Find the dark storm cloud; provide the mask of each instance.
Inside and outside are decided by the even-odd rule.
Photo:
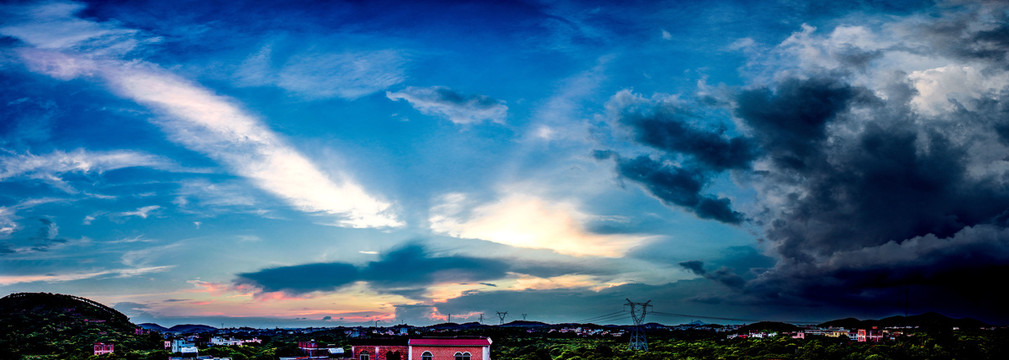
[[[711,219],[731,224],[740,224],[744,218],[742,214],[733,210],[729,199],[700,194],[708,180],[706,173],[697,169],[684,168],[656,161],[645,155],[639,156],[633,159],[625,159],[612,152],[598,151],[594,153],[597,159],[614,158],[617,164],[617,172],[622,177],[640,184],[650,193],[661,200],[666,205],[684,208],[696,214],[701,219]]]
[[[429,286],[439,283],[480,283],[489,286],[496,286],[486,281],[504,278],[510,273],[519,273],[542,277],[550,277],[568,274],[611,274],[615,271],[610,264],[595,262],[591,264],[576,262],[541,262],[505,259],[479,258],[459,255],[443,256],[431,255],[423,245],[412,243],[383,254],[380,259],[359,267],[351,264],[338,262],[306,264],[263,269],[259,271],[239,274],[236,283],[256,286],[267,292],[282,291],[293,294],[302,294],[317,291],[333,291],[359,281],[367,282],[371,288],[381,292],[400,295],[410,298],[421,298]]]
[[[703,268],[703,262],[698,260],[692,260],[690,261],[680,262],[679,265],[686,269],[690,270],[692,272],[697,275],[702,275],[706,274]]]
[[[697,275],[716,281],[732,288],[741,288],[746,282],[743,278],[736,274],[730,269],[726,267],[722,267],[715,271],[709,272],[704,269],[704,262],[697,260],[692,260],[690,261],[680,262],[679,265]]]
[[[256,272],[239,274],[238,283],[261,286],[264,291],[284,291],[294,293],[303,293],[315,291],[327,291],[334,290],[359,280],[362,276],[362,271],[350,264],[342,263],[317,263],[282,267],[269,268]]]
[[[825,130],[827,123],[835,119],[838,112],[846,109],[851,101],[858,95],[864,96],[865,90],[853,88],[845,83],[834,79],[822,78],[804,80],[794,79],[786,80],[775,89],[761,88],[744,91],[737,96],[736,114],[754,129],[761,144],[761,150],[779,166],[785,169],[802,171],[820,159],[822,153],[819,145],[826,139]]]
[[[1004,184],[1009,175],[1002,167],[1009,131],[1008,113],[1009,95],[993,91],[977,99],[950,100],[954,111],[922,115],[910,101],[916,96],[911,76],[896,71],[880,88],[884,97],[850,83],[843,71],[802,78],[788,78],[772,86],[740,91],[736,97],[734,114],[750,129],[767,167],[753,173],[764,195],[777,199],[755,223],[763,226],[769,252],[777,257],[778,263],[741,286],[740,298],[795,304],[817,304],[885,315],[903,311],[904,295],[909,293],[911,311],[941,311],[952,315],[982,317],[992,321],[1009,321],[990,294],[987,279],[1005,275],[1009,269],[1005,218],[1009,207],[1009,189]],[[1009,41],[997,40],[998,27],[983,31],[969,30],[960,23],[939,21],[928,36],[964,40],[958,44],[948,43],[942,50],[960,57],[990,60],[983,72],[1001,67]],[[713,271],[704,271],[703,263],[687,262],[681,265],[709,279],[720,281]],[[852,69],[861,65],[841,60]]]
[[[613,151],[596,151],[594,155],[597,159],[613,158],[617,163],[617,174],[642,186],[668,206],[682,208],[692,212],[702,219],[711,219],[730,224],[741,224],[744,215],[732,209],[730,199],[701,194],[703,189],[713,177],[724,171],[748,169],[758,154],[751,139],[726,135],[726,128],[706,129],[698,125],[700,117],[684,105],[673,99],[657,97],[645,99],[625,90],[617,93],[607,105],[615,118],[615,124],[630,131],[634,141],[661,152],[661,158],[668,161],[656,161],[646,154],[628,159]]]
[[[697,129],[689,124],[685,118],[690,116],[688,111],[664,104],[650,108],[646,111],[622,111],[619,121],[632,129],[638,142],[666,152],[682,154],[695,161],[701,166],[717,170],[747,167],[754,156],[752,147],[748,140],[743,138],[729,138],[721,132],[714,132]]]
[[[824,145],[823,125],[818,121],[802,122],[810,126],[795,125],[792,130],[764,131],[765,143],[776,143],[769,151],[778,168],[765,175],[771,180],[798,186],[799,190],[791,193],[780,214],[767,228],[767,237],[777,242],[777,249],[783,256],[802,259],[827,255],[839,250],[847,250],[930,234],[946,238],[965,227],[990,221],[1009,207],[1009,193],[995,179],[970,176],[967,170],[970,143],[959,144],[950,139],[946,128],[915,125],[912,115],[891,110],[908,108],[900,104],[889,104],[878,101],[869,107],[877,118],[866,124],[861,132],[845,139],[836,138],[833,146]],[[789,104],[805,100],[813,104],[792,104],[800,110],[814,105],[824,105],[830,109],[820,112],[819,120],[841,111],[835,102],[825,102],[814,96],[796,96]],[[766,112],[757,113],[740,111],[749,124],[759,124],[767,121]],[[820,83],[825,89],[804,91],[822,94],[838,88],[834,83]],[[776,176],[797,171],[800,177]],[[740,97],[749,97],[752,93],[745,93]]]
[[[421,296],[427,286],[442,282],[462,282],[494,280],[505,276],[508,266],[504,261],[460,256],[431,256],[420,244],[410,244],[384,254],[381,259],[360,267],[345,263],[316,263],[264,269],[257,272],[239,274],[236,283],[254,285],[260,287],[265,291],[283,291],[296,294],[318,291],[332,291],[358,281],[366,281],[373,288],[379,291],[413,297]]]
[[[974,4],[975,7],[981,7],[976,11],[962,13],[932,22],[923,23],[916,29],[928,41],[930,48],[924,51],[939,51],[962,59],[987,61],[1002,67],[1009,66],[1009,19],[1009,14],[1005,13],[1004,6],[994,6]]]
[[[952,236],[944,238],[929,235],[853,250],[836,252],[828,258],[815,262],[798,262],[787,260],[781,263],[772,271],[746,285],[751,296],[767,298],[776,302],[796,304],[814,303],[867,312],[890,313],[903,311],[906,302],[911,313],[936,311],[955,316],[971,316],[998,323],[1009,322],[1000,298],[991,293],[991,280],[1009,275],[1009,265],[1005,261],[1009,256],[1009,230],[996,225],[980,225],[965,228]]]

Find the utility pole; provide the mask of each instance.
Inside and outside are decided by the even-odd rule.
[[[502,312],[498,311],[497,314],[499,316],[500,320],[500,325],[503,325],[504,323],[505,317],[507,316],[508,312]]]
[[[636,303],[626,298],[627,302],[624,306],[630,306],[630,310],[633,322],[635,323],[630,341],[629,348],[631,350],[637,350],[648,351],[647,340],[645,334],[645,330],[642,325],[646,316],[648,307],[652,306],[649,300],[643,303]],[[637,310],[640,306],[640,312]]]

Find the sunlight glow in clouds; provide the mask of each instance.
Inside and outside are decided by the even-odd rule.
[[[561,254],[580,256],[602,256],[613,257],[620,256],[632,247],[648,240],[649,236],[626,234],[596,234],[586,230],[584,224],[588,221],[592,220],[594,216],[579,211],[574,205],[563,202],[552,203],[540,198],[527,195],[514,194],[492,203],[481,205],[473,209],[468,219],[462,219],[460,214],[466,199],[463,194],[450,194],[442,197],[442,203],[434,207],[430,218],[431,230],[462,238],[482,239],[512,246],[528,248],[549,249]]]

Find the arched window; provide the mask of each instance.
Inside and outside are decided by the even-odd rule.
[[[431,352],[427,351],[425,351],[421,356],[421,360],[433,360],[433,356]]]
[[[457,352],[454,357],[455,359],[456,360],[470,360],[471,356],[472,355],[468,352],[463,353]]]
[[[360,354],[360,360],[369,360],[369,355],[367,351],[362,351]]]

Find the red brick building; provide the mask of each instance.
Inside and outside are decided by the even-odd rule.
[[[114,351],[114,344],[106,344],[98,342],[94,344],[94,355],[99,355],[113,353]]]
[[[447,338],[381,339],[361,340],[352,346],[352,360],[490,360],[490,351],[491,339],[483,337],[466,338],[455,337]]]
[[[490,351],[491,339],[487,338],[420,338],[420,339],[409,339],[409,351],[410,356],[408,360],[490,360]]]
[[[409,347],[408,346],[408,339],[404,338],[398,339],[374,339],[358,340],[352,347],[353,360],[408,360]]]

